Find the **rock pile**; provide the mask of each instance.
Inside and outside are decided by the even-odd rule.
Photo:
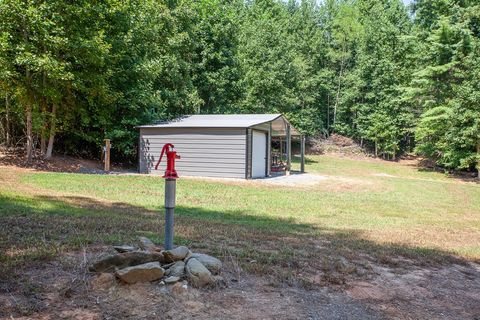
[[[140,248],[128,245],[113,246],[118,253],[101,259],[97,261],[90,266],[90,271],[100,274],[94,282],[98,284],[107,283],[107,278],[114,278],[113,275],[121,281],[125,283],[130,284],[141,282],[149,282],[159,280],[166,284],[175,284],[180,281],[187,281],[193,286],[199,288],[220,284],[225,282],[219,274],[222,267],[222,262],[216,258],[205,254],[197,253],[192,253],[186,246],[179,246],[171,250],[163,250],[148,239],[144,237],[140,237]]]

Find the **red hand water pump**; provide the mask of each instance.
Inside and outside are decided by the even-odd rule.
[[[175,169],[175,160],[180,158],[180,157],[175,150],[173,144],[168,143],[163,146],[160,157],[154,169],[158,171],[158,167],[165,153],[167,157],[167,163],[165,173],[162,178],[165,178],[165,241],[164,245],[166,250],[170,250],[173,248],[174,228],[174,211],[176,199],[176,181],[179,177]]]
[[[166,154],[167,158],[167,164],[166,168],[165,173],[162,178],[171,179],[177,179],[178,175],[175,169],[175,159],[180,159],[180,157],[175,150],[173,144],[168,143],[163,146],[160,157],[155,167],[155,170],[158,170],[158,167],[162,159],[164,154]]]

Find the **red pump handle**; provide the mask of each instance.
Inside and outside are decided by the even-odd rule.
[[[175,145],[168,143],[164,145],[162,149],[160,157],[156,165],[155,166],[155,170],[157,170],[159,165],[161,161],[163,156],[167,150],[168,148],[172,148],[173,150],[174,146]]]

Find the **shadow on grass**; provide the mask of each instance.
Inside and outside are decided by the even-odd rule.
[[[454,180],[460,180],[466,182],[475,183],[480,184],[480,180],[477,173],[469,171],[465,171],[457,170],[449,171],[448,169],[435,165],[432,161],[428,160],[421,160],[416,163],[412,163],[405,165],[413,168],[420,172],[431,173],[435,173],[442,174],[448,178]]]
[[[307,224],[299,224],[295,220],[252,215],[247,212],[237,211],[221,212],[199,208],[178,206],[176,210],[175,232],[176,236],[175,241],[179,244],[187,244],[193,248],[220,255],[234,257],[240,264],[244,263],[250,266],[249,261],[256,260],[255,268],[247,267],[256,272],[269,273],[273,267],[302,273],[307,268],[325,268],[325,261],[336,261],[341,258],[354,262],[364,259],[366,255],[380,264],[387,264],[394,267],[406,259],[415,265],[465,263],[464,259],[442,250],[422,247],[418,248],[395,244],[380,244],[364,239],[362,231],[340,231]],[[163,216],[160,211],[151,210],[125,203],[108,203],[85,197],[55,197],[43,196],[29,197],[17,196],[13,197],[0,195],[0,263],[5,271],[0,274],[0,289],[10,281],[15,274],[39,261],[55,257],[64,252],[90,246],[111,244],[134,243],[139,235],[150,236],[154,241],[162,242],[163,232]]]
[[[133,241],[140,235],[163,234],[163,209],[155,210],[120,202],[105,202],[86,197],[53,197],[47,196],[25,197],[19,196],[12,197],[0,195],[0,262],[46,257],[56,254],[60,249],[75,248],[91,244],[111,244],[115,243]],[[210,225],[234,231],[237,228],[248,228],[284,234],[304,234],[313,232],[314,228],[309,225],[296,223],[291,219],[276,219],[259,216],[255,216],[239,211],[220,212],[195,208],[178,206],[175,211],[178,233],[181,241],[182,229]]]
[[[274,286],[297,285],[316,290],[319,286],[342,285],[351,280],[363,277],[367,278],[375,272],[367,268],[370,262],[394,268],[399,267],[404,271],[413,265],[465,263],[466,261],[445,251],[428,248],[415,248],[399,245],[385,245],[366,240],[361,231],[340,231],[307,224],[298,223],[294,220],[252,215],[247,212],[235,211],[221,212],[199,208],[178,206],[176,211],[175,222],[176,244],[185,244],[195,251],[202,251],[217,256],[230,266],[229,277],[235,267],[252,274],[260,275]],[[146,236],[161,244],[163,236],[163,216],[160,211],[118,202],[112,203],[86,197],[14,196],[0,196],[0,275],[0,296],[13,293],[22,298],[27,306],[36,306],[39,295],[52,293],[37,276],[35,281],[29,278],[32,273],[38,275],[49,273],[51,277],[44,281],[54,281],[59,273],[59,264],[66,253],[85,247],[91,257],[105,251],[105,245],[135,243],[139,235]],[[83,258],[79,256],[66,267],[73,278],[83,278],[80,270],[73,270],[72,264],[78,265]],[[16,307],[18,315],[24,313],[20,307]],[[0,301],[0,317],[10,315],[3,314]],[[51,263],[43,263],[52,259]]]

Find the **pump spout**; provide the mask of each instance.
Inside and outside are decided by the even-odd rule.
[[[158,167],[162,159],[164,154],[166,154],[167,158],[167,164],[165,172],[163,176],[163,178],[170,179],[175,179],[179,178],[177,173],[175,169],[175,159],[180,159],[180,157],[175,150],[173,144],[168,143],[163,146],[160,157],[155,167],[155,170],[158,170]]]

